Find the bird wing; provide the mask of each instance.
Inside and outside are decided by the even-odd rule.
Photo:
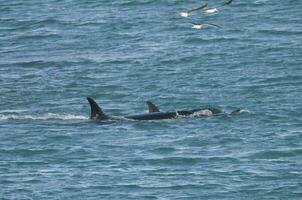
[[[200,25],[200,24],[193,22],[187,22],[193,25]]]
[[[222,7],[226,5],[227,5],[231,4],[233,0],[229,0],[225,2],[218,6],[217,7],[217,8]]]
[[[213,26],[219,28],[221,28],[221,26],[215,24],[209,23],[203,25]]]
[[[200,10],[208,6],[208,3],[205,3],[205,4],[201,6],[187,11],[187,12],[191,12],[195,11]]]

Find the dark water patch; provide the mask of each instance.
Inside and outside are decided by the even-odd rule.
[[[201,162],[201,160],[200,158],[196,158],[178,157],[166,157],[162,158],[154,159],[134,160],[130,160],[133,165],[151,165],[168,166],[173,166],[177,165],[182,166],[195,165],[200,162]]]
[[[5,13],[6,12],[10,12],[12,9],[8,6],[1,6],[0,9],[1,12]],[[1,22],[3,19],[0,19]]]
[[[200,44],[217,44],[227,42],[225,43],[232,42],[240,41],[240,39],[236,38],[219,37],[215,38],[202,38],[192,37],[188,37],[190,38],[186,38],[184,41],[185,44],[199,45]]]
[[[142,188],[147,189],[159,189],[163,190],[162,189],[180,190],[184,190],[191,189],[189,190],[195,189],[199,189],[203,187],[199,184],[179,184],[178,186],[177,182],[175,185],[165,186],[145,186]]]
[[[23,61],[15,61],[5,62],[4,65],[10,68],[6,69],[11,72],[16,70],[16,68],[18,69],[25,70],[28,68],[39,68],[37,69],[46,68],[60,67],[69,66],[69,68],[71,64],[73,66],[76,65],[80,65],[84,63],[88,64],[89,63],[94,63],[94,62],[90,60],[80,61],[75,61],[77,60],[71,61],[66,60],[64,61],[56,61],[38,60],[28,60]],[[12,68],[14,69],[11,69]]]
[[[4,21],[6,25],[6,29],[3,30],[8,31],[14,32],[17,35],[25,37],[29,34],[35,33],[43,33],[49,31],[53,31],[57,28],[65,25],[64,22],[53,18],[49,18],[36,20],[32,19],[33,20],[28,20],[24,19],[20,20],[13,18],[11,18]],[[20,32],[21,30],[23,34],[19,34]],[[36,35],[39,36],[38,34]]]
[[[18,40],[22,41],[27,40],[33,40],[37,42],[39,40],[45,40],[56,39],[60,39],[61,37],[61,36],[55,33],[38,33],[36,34],[28,35],[20,36],[17,38],[15,39]]]
[[[64,134],[66,135],[52,134],[48,134],[50,135],[46,135],[46,142],[54,140],[52,141],[59,141],[68,140],[72,139],[72,136],[70,135]]]
[[[2,155],[6,155],[7,156],[12,155],[26,157],[33,157],[39,155],[47,155],[54,154],[58,152],[58,150],[54,149],[1,149],[0,152]]]
[[[31,178],[33,179],[23,181],[22,183],[27,184],[41,184],[45,182],[42,181],[37,179]]]
[[[291,83],[295,83],[299,84],[301,80],[302,76],[300,75],[293,75],[289,74],[287,75],[276,77],[270,77],[266,78],[263,80],[256,81],[259,83],[265,84],[267,84],[263,86],[269,85],[267,86],[272,86],[270,85],[276,83],[280,82],[285,83],[283,82]]]
[[[82,188],[82,189],[89,190],[110,190],[114,188],[114,186],[102,185],[93,185],[84,187],[77,186],[79,187],[76,186],[72,187],[73,186],[66,187],[61,188],[64,190],[70,190],[77,191]]]
[[[152,4],[154,2],[150,0],[136,1],[130,0],[126,0],[128,1],[124,1],[119,3],[118,2],[119,6],[143,6],[148,4]]]
[[[249,156],[249,158],[254,159],[280,159],[285,158],[296,157],[300,155],[301,155],[302,149],[285,149],[283,150],[270,150],[258,152],[254,153]]]
[[[34,28],[46,26],[56,24],[62,23],[60,22],[63,22],[58,19],[51,17],[47,17],[45,18],[32,20],[24,21],[22,22],[28,23],[29,26],[34,26],[31,28]]]
[[[231,146],[235,144],[233,143],[238,143],[243,142],[243,139],[239,137],[235,136],[231,137],[227,136],[225,136],[219,139],[219,143],[225,145],[229,145]]]
[[[197,147],[202,147],[206,146],[210,144],[209,141],[204,138],[192,137],[185,137],[187,138],[179,139],[180,140],[173,142],[176,144],[182,145],[182,146],[186,145],[184,146]]]
[[[160,63],[164,65],[167,64],[178,64],[183,63],[181,64],[186,64],[190,63],[195,62],[201,58],[199,57],[179,57],[175,58],[168,58],[170,59],[165,58],[160,60]],[[175,73],[177,72],[172,69],[166,69],[169,70],[174,71]]]
[[[155,199],[153,200],[158,199],[154,194],[154,196],[150,195],[140,195],[139,198],[146,199],[152,199],[150,200]]]
[[[131,190],[136,189],[134,190],[138,190],[142,189],[142,187],[138,185],[132,184],[117,184],[119,185],[114,185],[114,187],[124,190],[124,189],[128,190],[127,189]]]
[[[213,162],[227,162],[225,161],[232,163],[237,163],[239,161],[238,158],[227,156],[211,156],[209,157],[205,157],[208,161]]]
[[[47,161],[39,160],[31,161],[27,160],[21,161],[13,160],[9,160],[4,162],[6,162],[6,164],[4,165],[9,166],[13,165],[15,166],[19,166],[17,167],[21,166],[22,168],[22,166],[26,167],[27,166],[31,167],[38,166],[36,167],[41,166],[47,166],[48,164],[48,162]],[[1,154],[1,150],[0,152]],[[4,153],[3,155],[5,155]]]
[[[285,37],[295,36],[302,35],[302,31],[293,30],[273,29],[275,30],[269,29],[265,29],[261,30],[258,30],[259,33],[261,33],[273,36],[287,36]]]
[[[170,154],[178,150],[172,147],[159,147],[161,148],[157,148],[151,151],[157,154],[162,155]]]
[[[15,182],[15,181],[4,179],[6,178],[1,177],[0,183],[3,184],[8,185],[16,183]]]

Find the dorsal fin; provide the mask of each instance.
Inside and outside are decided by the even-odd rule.
[[[146,101],[147,106],[148,104],[148,109],[150,113],[153,112],[160,112],[160,111],[152,102],[148,101]]]
[[[91,114],[90,119],[98,119],[102,120],[104,119],[108,119],[108,118],[102,110],[98,105],[91,97],[87,97],[87,99],[91,107]]]

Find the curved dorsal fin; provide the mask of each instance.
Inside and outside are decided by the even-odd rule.
[[[91,114],[90,119],[97,119],[101,120],[106,119],[108,118],[102,110],[98,105],[91,97],[87,97],[87,99],[91,107]]]
[[[160,112],[160,111],[152,102],[148,101],[146,101],[146,103],[148,107],[148,109],[150,113],[153,112]]]

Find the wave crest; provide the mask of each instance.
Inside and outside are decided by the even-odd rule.
[[[84,120],[89,119],[87,118],[89,117],[85,116],[78,115],[66,114],[48,113],[47,114],[35,115],[28,115],[10,114],[0,114],[0,120]]]

